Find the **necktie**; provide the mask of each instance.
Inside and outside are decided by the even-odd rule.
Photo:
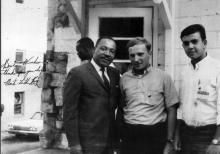
[[[104,85],[109,88],[110,88],[110,85],[108,80],[106,76],[105,77],[104,68],[101,68],[102,76],[103,82],[104,80]]]

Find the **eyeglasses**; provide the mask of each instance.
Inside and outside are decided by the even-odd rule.
[[[183,45],[185,46],[189,46],[190,42],[195,45],[196,44],[197,44],[199,40],[195,39],[194,39],[190,41],[183,41]]]

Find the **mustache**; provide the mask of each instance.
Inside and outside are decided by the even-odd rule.
[[[191,52],[195,52],[195,49],[189,49],[186,51]]]
[[[112,60],[114,58],[108,55],[104,55],[100,58],[107,60]]]

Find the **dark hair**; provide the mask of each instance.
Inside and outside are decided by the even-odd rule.
[[[199,24],[195,24],[191,25],[182,30],[180,37],[181,39],[181,41],[184,36],[192,34],[196,32],[199,32],[202,39],[202,40],[206,40],[206,36],[205,27],[204,29],[203,25]]]
[[[131,47],[138,44],[144,44],[148,52],[151,51],[151,43],[147,40],[145,38],[139,37],[137,37],[133,39],[128,42],[126,46],[127,50]]]
[[[77,41],[76,49],[79,57],[82,60],[91,60],[93,56],[94,49],[94,45],[93,41],[89,38],[88,37],[85,37],[81,38],[81,39]]]
[[[108,39],[113,41],[114,43],[115,41],[115,45],[116,44],[115,40],[111,37],[107,36],[103,36],[99,38],[96,42],[95,47],[97,47],[97,46],[102,39]]]

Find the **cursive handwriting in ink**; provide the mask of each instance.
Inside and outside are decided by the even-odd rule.
[[[37,85],[39,78],[39,74],[42,70],[43,66],[42,68],[43,61],[42,63],[39,59],[39,57],[35,57],[33,56],[20,62],[14,61],[10,61],[10,60],[8,57],[1,65],[1,75],[8,76],[11,78],[8,78],[4,81],[3,82],[6,86],[25,85],[30,85],[37,86]],[[17,68],[16,70],[17,65],[20,65],[25,67],[26,71],[22,72],[18,72]],[[26,67],[27,65],[31,65],[27,67]]]
[[[37,86],[38,80],[39,80],[39,76],[31,77],[24,76],[24,78],[19,81],[18,84],[21,85],[32,85]]]
[[[9,79],[3,83],[7,86],[12,85],[16,85],[17,83],[17,79]]]
[[[25,61],[19,63],[22,63],[23,65],[30,64],[39,64],[43,62],[38,61],[39,57],[36,57],[35,60],[33,56],[28,59],[25,59]]]
[[[38,66],[38,68],[33,71],[40,72],[42,71],[42,66]]]
[[[15,67],[15,63],[14,61],[11,65],[10,63],[9,60],[10,62],[9,58],[7,59],[6,59],[4,63],[1,65],[1,69],[5,69],[13,67]]]
[[[36,76],[31,80],[30,85],[38,86],[39,78],[39,76]]]
[[[1,71],[1,75],[16,75],[15,68],[11,69],[12,68],[7,68],[2,70]]]

